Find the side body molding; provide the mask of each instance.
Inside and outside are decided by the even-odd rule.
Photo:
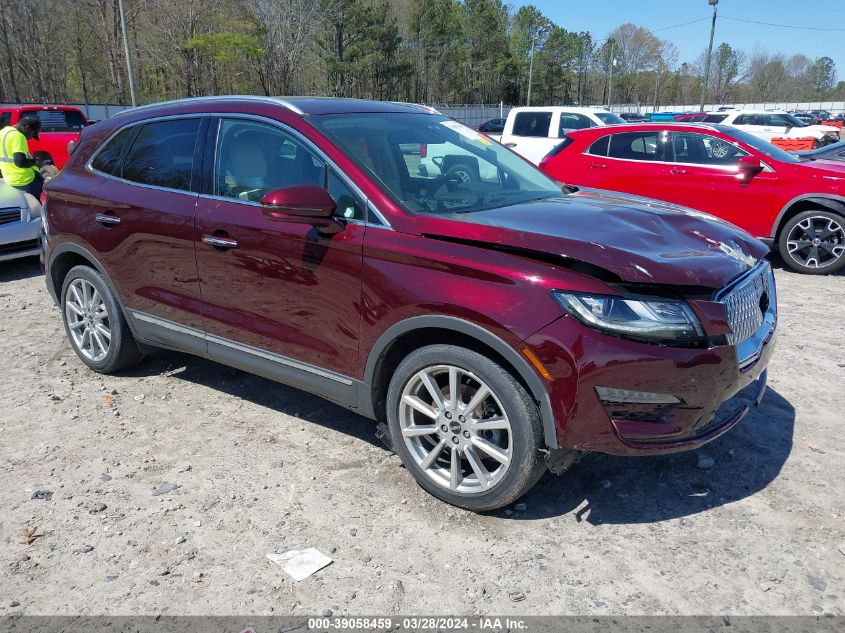
[[[379,362],[390,345],[401,336],[412,331],[428,328],[435,328],[453,331],[474,339],[493,349],[505,359],[515,368],[523,382],[527,385],[532,396],[539,405],[544,434],[545,445],[549,448],[559,448],[555,421],[547,389],[541,379],[521,355],[502,339],[477,324],[460,318],[442,315],[422,315],[403,320],[388,328],[377,340],[370,351],[365,368],[361,401],[359,405],[360,413],[369,417],[375,417],[372,400],[370,396],[376,370]]]

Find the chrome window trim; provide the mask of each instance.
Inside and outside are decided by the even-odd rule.
[[[170,120],[187,119],[194,118],[201,119],[207,115],[200,113],[201,114],[193,113],[191,114],[166,115],[145,120],[133,122],[118,128],[103,141],[85,164],[85,169],[90,172],[103,177],[119,182],[135,186],[153,190],[176,193],[185,194],[192,196],[198,196],[196,192],[166,187],[133,181],[102,172],[94,168],[92,163],[114,137],[127,128],[137,125],[143,125]]]
[[[700,163],[683,163],[671,161],[644,160],[620,158],[607,155],[590,154],[589,150],[592,146],[604,137],[600,137],[588,146],[581,154],[582,156],[627,162],[631,162],[639,164],[676,165],[688,166],[702,168],[708,168],[733,172],[734,168],[730,166],[709,165]],[[719,137],[713,137],[735,147],[747,155],[753,155],[746,150],[735,141],[726,140]],[[764,171],[774,173],[777,171],[761,159]],[[698,131],[694,131],[685,132],[683,131],[663,130],[671,134],[676,133],[703,133]],[[609,138],[615,136],[615,132],[607,135]],[[608,151],[609,153],[610,140],[608,142]]]
[[[211,334],[206,332],[146,313],[134,310],[130,310],[131,315],[136,319],[209,342],[221,345],[303,371],[329,379],[349,386],[353,384],[353,379],[347,376],[278,354],[226,338]]]
[[[186,194],[203,198],[258,206],[257,202],[246,201],[210,194],[205,194],[139,183],[101,172],[92,167],[92,163],[109,142],[124,129],[131,126],[176,119],[191,118],[231,118],[251,120],[277,127],[299,140],[337,173],[338,177],[360,198],[366,208],[375,215],[379,223],[365,221],[365,225],[393,230],[391,225],[377,207],[345,173],[319,148],[303,134],[280,121],[259,115],[240,113],[210,112],[206,113],[197,113],[164,115],[130,123],[118,128],[103,141],[95,153],[90,157],[85,166],[86,170],[97,175],[130,185],[156,190]],[[211,170],[215,169],[220,126],[218,125],[215,137],[215,165]]]

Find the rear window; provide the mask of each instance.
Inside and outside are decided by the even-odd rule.
[[[41,122],[41,132],[48,133],[77,132],[86,126],[86,122],[81,112],[74,110],[33,110],[31,111],[23,111],[22,116],[30,117],[35,116]]]
[[[713,114],[706,116],[703,120],[703,122],[708,123],[720,123],[726,119],[728,115],[726,114]]]
[[[630,160],[647,161],[664,161],[666,142],[669,136],[661,131],[659,139],[657,131],[614,134],[611,138],[609,153],[610,157]]]
[[[607,125],[620,124],[624,124],[625,120],[613,113],[607,112],[596,112],[595,115],[602,121]]]
[[[550,129],[552,116],[552,112],[523,112],[517,114],[515,117],[512,134],[517,136],[530,137],[548,137]]]
[[[591,155],[602,156],[608,156],[608,150],[610,138],[609,135],[601,138],[596,141],[588,148],[587,153]]]
[[[1,129],[10,125],[11,119],[11,112],[4,112],[0,114],[0,129]]]
[[[91,167],[100,172],[110,175],[117,175],[118,162],[121,156],[126,143],[136,128],[131,126],[122,130],[105,143],[95,156],[91,163]]]
[[[191,187],[191,180],[196,143],[201,119],[195,119],[179,119],[145,124],[134,141],[125,159],[122,175],[124,179],[143,184],[173,189],[189,191]]]

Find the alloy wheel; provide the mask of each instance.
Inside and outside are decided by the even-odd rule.
[[[512,435],[510,421],[499,399],[489,386],[472,373],[453,365],[438,365],[425,368],[412,376],[405,386],[399,402],[399,424],[405,445],[419,468],[437,485],[457,493],[481,493],[495,486],[505,475],[512,461]]]
[[[787,239],[787,247],[789,255],[796,263],[809,268],[824,268],[837,262],[845,253],[845,230],[840,223],[828,217],[820,216],[810,216],[799,222],[791,229]]]
[[[75,345],[81,354],[90,361],[101,362],[108,354],[111,342],[111,333],[109,317],[104,300],[91,282],[77,277],[67,288],[64,307],[65,317],[70,335]]]

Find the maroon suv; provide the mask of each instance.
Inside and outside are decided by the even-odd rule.
[[[352,100],[221,97],[188,100],[133,109],[85,130],[65,169],[47,187],[44,260],[48,289],[59,304],[72,347],[87,366],[99,372],[117,372],[159,348],[176,349],[219,361],[323,396],[367,416],[387,422],[395,449],[421,486],[446,502],[476,510],[496,509],[517,499],[548,469],[562,473],[584,452],[597,451],[623,455],[655,454],[695,448],[729,431],[762,395],[776,326],[775,288],[765,246],[729,224],[698,213],[614,194],[564,192],[533,166],[481,134],[423,107]]]

